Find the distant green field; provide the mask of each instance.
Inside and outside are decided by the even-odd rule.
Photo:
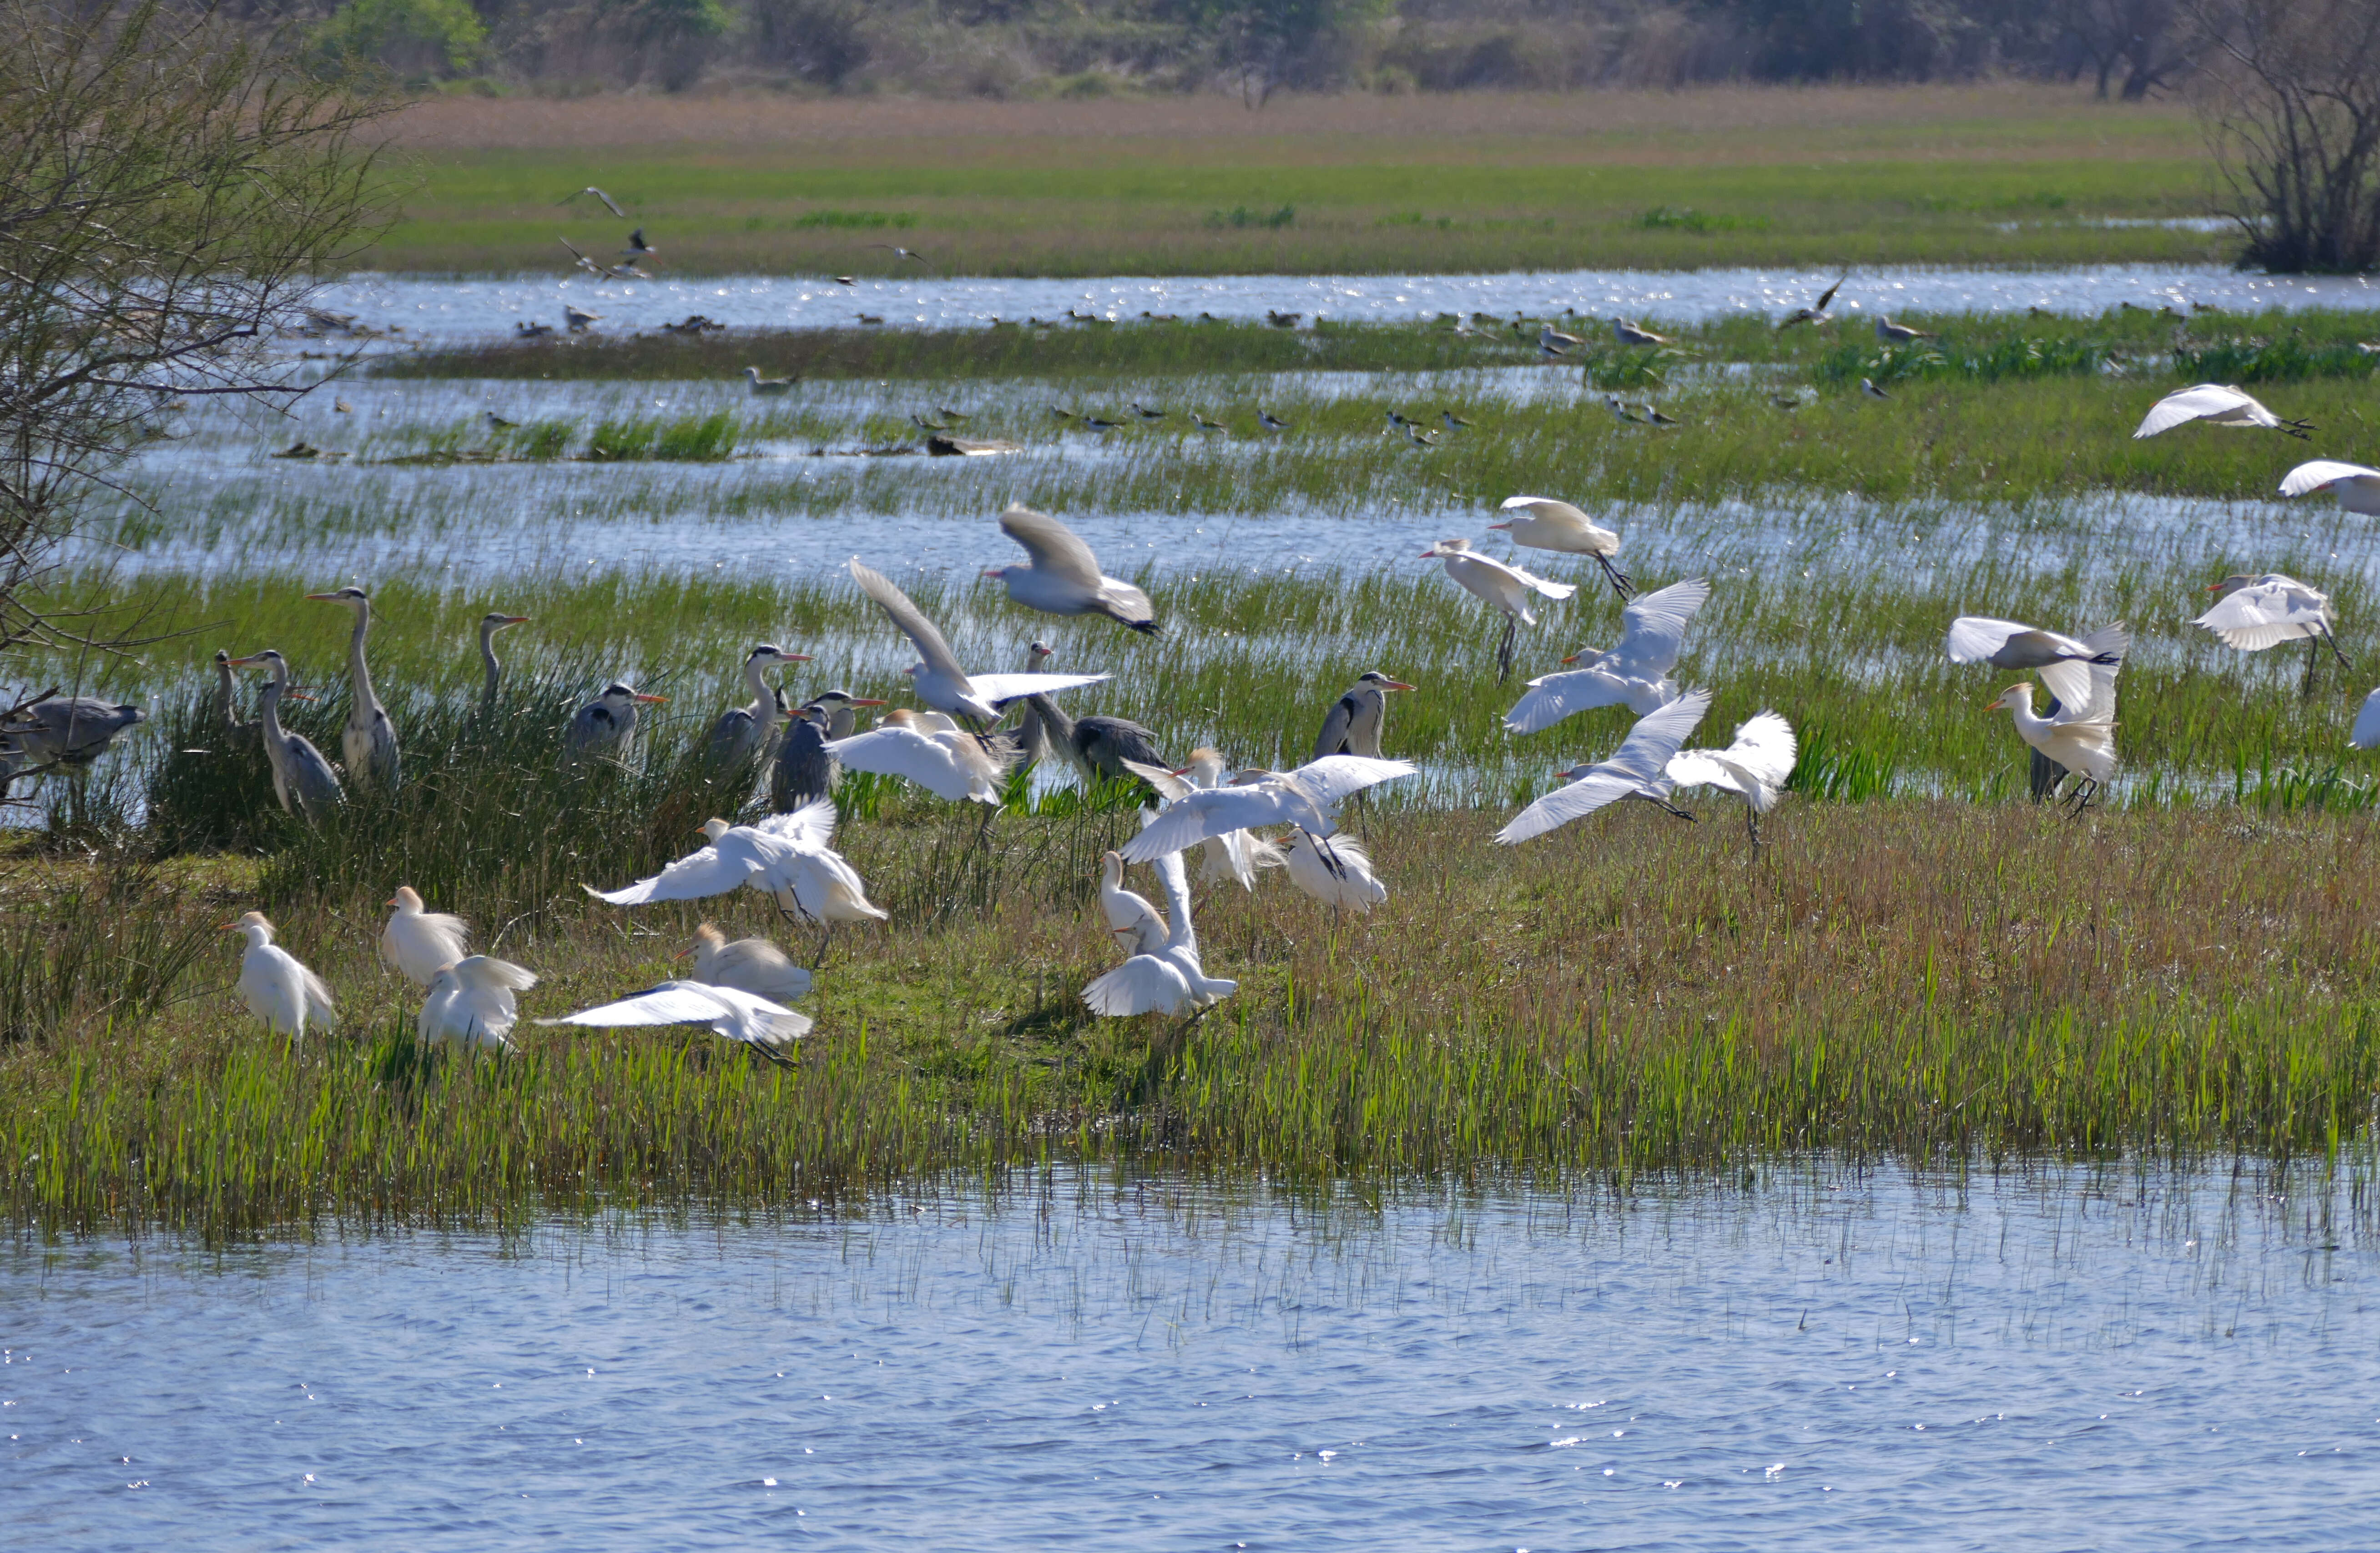
[[[2222,260],[2231,249],[2222,234],[2106,224],[2204,215],[2216,188],[2186,120],[2165,111],[2084,107],[2067,112],[1879,126],[1872,123],[1552,134],[1157,133],[1122,117],[1113,134],[870,134],[788,144],[759,140],[577,146],[441,145],[411,155],[404,216],[368,261],[389,269],[472,273],[567,266],[558,237],[607,256],[634,224],[645,226],[662,273],[886,273],[917,267],[872,244],[899,243],[925,253],[942,273],[1008,274],[1315,273],[1912,262],[2012,264]],[[627,213],[617,221],[589,198],[558,208],[563,194],[599,181]]]

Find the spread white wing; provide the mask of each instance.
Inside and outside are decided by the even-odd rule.
[[[1093,1013],[1108,1017],[1123,1017],[1149,1013],[1177,1013],[1193,1005],[1193,991],[1182,971],[1165,958],[1138,954],[1085,986],[1081,996]]]
[[[1036,693],[1048,694],[1102,682],[1112,676],[1105,673],[1085,674],[1062,674],[1017,672],[978,673],[968,677],[978,696],[988,703],[997,705]]]
[[[1166,768],[1123,759],[1123,763],[1126,769],[1148,783],[1160,796],[1169,801],[1181,799],[1201,789]]]
[[[2170,394],[2154,405],[2133,435],[2136,440],[2152,436],[2192,420],[2220,417],[2235,417],[2240,423],[2278,428],[2280,419],[2258,401],[2235,387],[2216,384],[2200,384]]]
[[[1536,734],[1582,710],[1627,703],[1630,686],[1598,665],[1550,674],[1528,681],[1524,694],[1507,713],[1503,722],[1508,732],[1517,734]]]
[[[2231,592],[2192,623],[2206,627],[2228,646],[2250,651],[2265,649],[2282,642],[2320,634],[2326,625],[2326,601],[2293,579],[2277,576],[2254,582]]]
[[[1989,617],[1962,616],[1954,619],[1949,627],[1946,642],[1946,653],[1951,662],[1963,664],[1985,661],[1999,651],[2010,638],[2035,629],[2022,623]]]
[[[1686,750],[1671,758],[1665,766],[1667,777],[1677,786],[1708,785],[1737,793],[1762,813],[1773,806],[1776,794],[1788,781],[1798,758],[1798,742],[1789,721],[1772,710],[1765,710],[1737,728],[1734,741],[1726,750]]]
[[[835,808],[831,798],[820,796],[790,813],[769,816],[758,821],[754,828],[764,833],[784,839],[804,851],[822,850],[832,845],[837,819]]]
[[[1708,710],[1710,692],[1694,691],[1640,719],[1614,755],[1527,807],[1498,834],[1496,841],[1506,845],[1524,841],[1591,813],[1664,777],[1669,763]]]
[[[1126,862],[1149,863],[1205,840],[1234,831],[1284,822],[1292,801],[1286,792],[1270,783],[1245,786],[1198,790],[1176,800],[1120,850]]]
[[[759,1040],[769,1045],[798,1037],[811,1026],[808,1017],[767,1000],[736,989],[712,987],[692,982],[671,981],[619,1001],[558,1018],[537,1021],[541,1025],[573,1025],[600,1027],[647,1027],[700,1024],[729,1038]]]
[[[670,864],[660,873],[616,891],[600,892],[585,886],[590,895],[616,905],[634,905],[651,902],[698,899],[723,893],[741,886],[756,868],[747,858],[725,856],[715,846],[707,846]]]
[[[915,783],[948,801],[965,800],[974,787],[969,774],[954,752],[936,737],[906,728],[890,726],[826,744],[847,770],[898,776]]]
[[[1603,657],[1597,667],[1622,677],[1658,680],[1674,669],[1682,647],[1684,629],[1709,597],[1710,588],[1706,579],[1690,579],[1639,597],[1623,610],[1623,636],[1620,644]]]
[[[1095,590],[1100,587],[1102,576],[1094,554],[1087,543],[1057,519],[1020,504],[1012,504],[999,518],[1002,530],[1026,551],[1035,570],[1047,573]]]
[[[1353,794],[1378,783],[1415,773],[1418,768],[1410,761],[1334,754],[1308,763],[1293,773],[1299,783],[1327,808]]]
[[[2353,722],[2350,742],[2354,748],[2366,749],[2380,746],[2380,688],[2375,688],[2363,701]]]
[[[2294,497],[2322,490],[2337,481],[2361,479],[2380,480],[2380,470],[2331,460],[2314,460],[2299,465],[2286,475],[2278,489],[2278,494]]]
[[[899,629],[908,636],[929,668],[965,681],[968,676],[959,665],[939,628],[913,603],[904,591],[880,574],[854,557],[847,564],[856,583],[883,610]]]

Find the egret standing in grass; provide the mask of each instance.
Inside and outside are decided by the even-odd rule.
[[[1620,547],[1620,536],[1596,523],[1573,504],[1552,499],[1521,494],[1502,501],[1500,508],[1509,516],[1503,521],[1488,525],[1490,529],[1505,529],[1516,545],[1562,553],[1590,555],[1598,564],[1610,586],[1623,601],[1633,594],[1633,583],[1611,560]]]
[[[999,517],[1002,530],[1026,551],[1030,564],[987,569],[982,575],[1003,583],[1012,601],[1041,613],[1062,616],[1101,614],[1145,635],[1159,632],[1148,595],[1137,587],[1101,574],[1094,553],[1083,540],[1056,518],[1014,504]]]
[[[381,959],[419,986],[426,987],[439,969],[468,957],[468,924],[456,915],[427,912],[422,897],[409,886],[399,886],[387,904],[395,909],[380,938]]]
[[[1101,879],[1098,892],[1099,905],[1108,931],[1133,955],[1161,952],[1169,932],[1168,925],[1146,898],[1124,887],[1123,857],[1111,849],[1101,855]]]
[[[1529,601],[1532,593],[1560,601],[1574,595],[1574,586],[1542,579],[1519,568],[1472,551],[1468,538],[1443,539],[1420,555],[1423,560],[1441,560],[1451,579],[1505,616],[1505,626],[1497,650],[1500,682],[1510,676],[1518,625],[1535,624],[1536,620]]]
[[[371,621],[370,599],[363,588],[352,586],[331,592],[307,595],[310,601],[340,602],[354,614],[348,651],[351,680],[351,702],[340,740],[348,781],[358,790],[395,790],[400,780],[399,745],[391,721],[374,691],[367,661],[366,642]]]
[[[2114,668],[2094,666],[2094,677],[2104,675],[2104,694],[2096,692],[2081,706],[2066,706],[2046,719],[2034,710],[2031,682],[2021,682],[2008,687],[1985,709],[2009,710],[2022,741],[2058,766],[2080,774],[2071,793],[2078,812],[2098,795],[2116,770]]]
[[[298,698],[289,687],[287,665],[277,650],[268,649],[249,657],[229,660],[234,669],[261,664],[272,673],[258,700],[262,740],[273,773],[275,795],[285,811],[315,823],[345,802],[345,795],[334,769],[309,739],[283,728],[278,712],[285,697]]]
[[[249,911],[222,929],[241,932],[248,940],[237,989],[249,1009],[274,1031],[302,1038],[310,1020],[328,1030],[335,1026],[335,1012],[330,991],[322,979],[286,951],[275,944],[273,925],[260,912]]]
[[[2223,595],[2215,605],[2191,623],[2205,627],[2228,646],[2242,651],[2261,651],[2289,640],[2306,638],[2309,643],[2303,694],[2312,695],[2322,644],[2327,643],[2342,670],[2352,666],[2338,645],[2333,629],[2335,619],[2327,594],[2282,574],[2235,574],[2209,586],[2207,590]]]
[[[1584,647],[1562,661],[1579,668],[1534,679],[1503,720],[1507,731],[1519,735],[1536,733],[1579,711],[1607,706],[1624,705],[1642,716],[1678,698],[1678,687],[1670,677],[1682,650],[1683,631],[1709,597],[1709,584],[1702,579],[1690,579],[1637,598],[1622,611],[1623,634],[1617,647],[1605,651]]]

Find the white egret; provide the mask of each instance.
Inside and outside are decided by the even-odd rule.
[[[468,924],[457,916],[425,911],[423,899],[411,886],[399,886],[387,904],[395,908],[379,941],[382,961],[419,986],[427,987],[439,969],[468,957]]]
[[[1228,880],[1252,891],[1258,868],[1283,866],[1281,848],[1244,830],[1203,839],[1202,883]],[[1204,746],[1193,751],[1187,765],[1177,770],[1135,761],[1125,761],[1127,770],[1146,781],[1166,802],[1180,800],[1197,791],[1221,788],[1227,763],[1219,750]]]
[[[514,963],[482,955],[470,955],[437,968],[433,973],[417,1020],[417,1039],[424,1045],[451,1042],[456,1046],[507,1052],[514,1049],[507,1037],[518,1019],[516,993],[535,987],[540,977]]]
[[[783,1005],[808,995],[814,981],[813,972],[796,965],[772,942],[758,937],[729,940],[716,926],[705,921],[697,926],[693,942],[679,957],[691,957],[695,963],[690,978],[707,985],[734,988]]]
[[[2170,393],[2152,406],[2132,436],[2137,440],[2150,437],[2193,420],[2205,420],[2217,426],[2275,429],[2300,439],[2309,439],[2313,423],[2301,420],[2285,420],[2237,386],[2204,383]]]
[[[1225,786],[1193,793],[1176,800],[1121,850],[1126,862],[1148,862],[1208,838],[1275,824],[1290,824],[1317,838],[1327,838],[1335,831],[1337,806],[1349,795],[1384,782],[1417,773],[1412,762],[1342,755],[1327,757],[1286,773],[1257,768],[1243,770]]]
[[[646,704],[665,704],[667,698],[641,693],[624,682],[613,682],[593,700],[580,707],[575,713],[565,734],[565,751],[571,760],[600,755],[625,755],[641,720],[639,707]]]
[[[2380,746],[2380,687],[2368,694],[2359,710],[2350,732],[2350,743],[2352,747],[2365,749]]]
[[[1609,651],[1584,648],[1562,661],[1582,667],[1529,680],[1525,692],[1506,715],[1504,724],[1510,734],[1524,734],[1537,733],[1581,710],[1623,704],[1641,716],[1676,700],[1679,689],[1670,677],[1682,649],[1683,631],[1710,595],[1709,584],[1704,579],[1689,579],[1636,598],[1622,611],[1622,639]]]
[[[1423,560],[1441,560],[1451,579],[1505,616],[1505,627],[1498,649],[1500,682],[1510,675],[1518,625],[1536,622],[1530,601],[1531,593],[1560,601],[1574,595],[1575,587],[1539,578],[1520,568],[1473,552],[1466,538],[1440,540],[1420,556]]]
[[[1313,758],[1343,754],[1377,758],[1382,758],[1382,737],[1389,693],[1414,691],[1414,685],[1395,680],[1378,671],[1368,671],[1360,676],[1355,686],[1342,696],[1327,715],[1315,746]]]
[[[999,719],[998,705],[1037,692],[1047,694],[1104,681],[1107,674],[989,673],[970,676],[958,663],[941,630],[890,580],[854,557],[848,564],[853,578],[916,647],[922,661],[905,670],[915,679],[917,696],[929,706],[986,726]]]
[[[1756,850],[1759,843],[1758,819],[1775,806],[1798,759],[1798,742],[1789,721],[1774,710],[1764,710],[1739,726],[1728,748],[1682,750],[1668,761],[1663,773],[1673,787],[1712,786],[1738,795],[1746,804],[1747,829]]]
[[[1328,843],[1328,858],[1308,835],[1293,830],[1280,848],[1291,882],[1302,892],[1330,906],[1366,913],[1388,898],[1388,888],[1378,879],[1366,848],[1353,838],[1334,838]]]
[[[2025,681],[2007,687],[1986,709],[2010,710],[2019,734],[2028,746],[2067,770],[2081,773],[2072,790],[2078,812],[2111,780],[2116,768],[2114,666],[2093,666],[2095,694],[2080,706],[2067,706],[2047,719],[2033,710],[2033,685]]]
[[[333,592],[307,594],[308,600],[336,602],[350,609],[354,616],[349,645],[351,701],[340,741],[348,782],[359,790],[393,790],[398,785],[400,771],[398,742],[392,722],[373,689],[366,657],[366,640],[371,622],[370,601],[363,588],[350,586]]]
[[[755,698],[747,706],[731,709],[718,717],[710,732],[705,746],[706,759],[715,770],[731,770],[769,753],[783,714],[778,695],[766,679],[766,671],[772,667],[812,661],[809,655],[785,652],[771,643],[754,645],[744,662],[742,673]]]
[[[2380,470],[2331,460],[2313,460],[2295,467],[2285,477],[2277,491],[2285,497],[2294,497],[2327,490],[2335,495],[2341,509],[2368,516],[2380,516]]]
[[[2207,590],[2224,595],[2213,607],[2192,622],[2209,630],[2227,646],[2244,651],[2259,651],[2301,637],[2309,640],[2304,688],[2311,695],[2322,644],[2326,642],[2342,668],[2351,667],[2334,637],[2334,616],[2328,595],[2284,574],[2234,574],[2208,587]]]
[[[791,814],[772,815],[751,826],[735,826],[714,817],[700,827],[710,844],[668,865],[661,872],[616,891],[602,892],[585,887],[593,897],[618,905],[706,898],[746,887],[771,896],[784,914],[824,925],[820,959],[826,953],[834,927],[844,921],[885,920],[890,915],[866,899],[864,881],[831,845],[836,819],[832,803],[821,798]]]
[[[273,1030],[302,1038],[310,1019],[328,1030],[335,1026],[335,1012],[330,991],[321,978],[291,954],[273,942],[274,928],[261,912],[249,911],[221,930],[241,932],[248,940],[237,989],[249,1009]]]
[[[625,213],[609,194],[598,187],[589,186],[557,202],[561,206],[566,206],[578,198],[591,196],[596,198],[616,217],[625,219]]]
[[[736,988],[687,980],[672,980],[619,1001],[557,1018],[539,1019],[538,1025],[604,1027],[653,1027],[691,1025],[703,1026],[723,1038],[745,1044],[771,1058],[784,1043],[796,1039],[811,1027],[811,1019],[772,1001]]]
[[[1124,940],[1124,947],[1135,954],[1161,952],[1171,929],[1148,899],[1124,887],[1123,857],[1113,849],[1102,854],[1100,883],[1098,893],[1099,904],[1110,934]]]
[[[1953,663],[1987,662],[1999,669],[2036,671],[2043,684],[2062,707],[2082,705],[2092,695],[2091,667],[2119,665],[2129,651],[2131,640],[2125,622],[2116,622],[2080,638],[2015,622],[1987,617],[1960,616],[1951,622],[1946,642],[1946,654]]]
[[[285,810],[312,823],[345,802],[345,795],[333,766],[308,738],[284,729],[278,714],[283,698],[309,699],[289,689],[287,663],[275,649],[268,649],[249,657],[229,660],[232,668],[263,665],[272,673],[258,703],[262,740],[273,774],[275,795]]]
[[[1563,773],[1570,781],[1526,807],[1494,837],[1500,844],[1517,844],[1593,813],[1613,802],[1641,795],[1667,806],[1668,765],[1708,710],[1710,692],[1700,689],[1682,696],[1640,719],[1613,755],[1603,761],[1581,764]]]
[[[876,730],[827,743],[827,749],[844,769],[901,777],[924,787],[947,801],[973,801],[998,806],[1005,766],[976,735],[960,729],[923,731],[917,716],[907,709],[894,709]]]
[[[1152,860],[1167,900],[1170,927],[1163,945],[1154,952],[1135,952],[1121,965],[1088,983],[1082,992],[1083,1002],[1096,1014],[1106,1017],[1123,1017],[1150,1013],[1177,1014],[1188,1010],[1202,1010],[1238,989],[1236,981],[1209,977],[1204,973],[1192,924],[1190,893],[1180,852],[1166,852]]]
[[[486,675],[482,698],[482,709],[493,708],[501,684],[502,664],[494,649],[494,637],[498,632],[528,622],[530,617],[492,612],[483,616],[479,632],[479,643]]]
[[[1490,524],[1488,528],[1507,530],[1514,544],[1562,553],[1589,555],[1597,562],[1611,587],[1624,601],[1633,591],[1633,582],[1610,559],[1620,550],[1620,536],[1597,524],[1573,504],[1553,499],[1530,495],[1517,495],[1502,501],[1500,509],[1508,515],[1505,521]]]
[[[1100,613],[1143,634],[1158,633],[1150,598],[1137,587],[1101,574],[1093,551],[1059,519],[1014,504],[999,518],[1001,528],[1027,552],[1030,564],[987,569],[982,575],[1002,582],[1013,601],[1033,610],[1062,616]]]

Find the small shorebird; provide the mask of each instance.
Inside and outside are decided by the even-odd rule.
[[[1264,429],[1277,433],[1285,431],[1292,429],[1292,424],[1273,417],[1269,412],[1259,406],[1257,413],[1259,423]]]
[[[1555,330],[1549,325],[1541,325],[1537,337],[1537,344],[1541,353],[1549,358],[1567,354],[1582,343],[1577,336]]]
[[[551,335],[554,331],[552,325],[518,319],[516,322],[516,336],[520,338],[537,338]]]
[[[1193,410],[1190,414],[1194,423],[1201,431],[1219,431],[1228,430],[1223,423],[1208,420],[1199,412]]]
[[[856,286],[856,276],[844,274],[832,277],[833,281],[837,284],[847,286]]]
[[[921,415],[912,412],[909,417],[913,423],[922,431],[935,434],[945,433],[951,429],[948,425],[925,419]]]
[[[499,431],[516,428],[517,422],[501,417],[492,410],[485,410],[483,413],[489,428],[492,431]]]
[[[881,325],[884,322],[883,315],[873,315],[862,312],[856,315],[858,322],[864,325]]]
[[[760,396],[782,395],[789,392],[798,380],[796,375],[775,379],[763,378],[756,366],[747,366],[744,370],[748,382],[751,394]]]
[[[895,255],[896,260],[909,260],[923,263],[931,263],[922,253],[897,245],[879,243],[868,245],[870,249],[890,251]]]
[[[1682,424],[1680,420],[1665,414],[1650,402],[1641,402],[1639,406],[1648,422],[1657,426],[1672,426]]]
[[[938,406],[935,410],[946,421],[963,423],[970,419],[969,416],[947,407]]]
[[[1404,429],[1409,441],[1415,444],[1426,448],[1435,447],[1438,443],[1439,433],[1425,431],[1415,425],[1408,423]]]
[[[1448,432],[1472,427],[1475,423],[1455,414],[1451,410],[1441,410],[1440,418]]]
[[[601,188],[589,185],[557,202],[557,207],[566,206],[578,198],[589,196],[596,197],[615,217],[625,219],[625,213],[612,198]]]
[[[632,263],[639,262],[659,251],[647,242],[643,227],[639,226],[632,231],[625,247],[620,250],[621,255]]]
[[[1864,377],[1861,381],[1861,392],[1866,396],[1880,400],[1889,400],[1891,396],[1876,385],[1871,378]]]
[[[1128,407],[1140,419],[1151,421],[1166,419],[1169,412],[1150,409],[1143,406],[1136,402],[1132,402]]]
[[[1096,415],[1086,415],[1081,418],[1082,423],[1087,428],[1096,431],[1102,431],[1121,428],[1123,422],[1104,419]]]
[[[1386,424],[1383,431],[1384,435],[1398,429],[1407,427],[1413,423],[1394,407],[1390,406],[1384,410]]]
[[[1633,322],[1614,316],[1609,322],[1614,334],[1620,344],[1632,346],[1666,346],[1672,344],[1671,339],[1648,331]]]
[[[573,255],[576,268],[601,278],[609,278],[609,271],[578,249],[565,238],[557,237],[557,241]]]
[[[1888,316],[1880,315],[1876,321],[1875,331],[1879,341],[1889,344],[1910,343],[1920,340],[1939,338],[1937,334],[1896,322]]]
[[[1616,419],[1624,424],[1646,424],[1643,418],[1635,414],[1621,397],[1614,394],[1608,394],[1604,396],[1606,405]]]
[[[602,315],[597,315],[569,304],[565,304],[565,322],[569,333],[583,333],[590,323],[601,321]]]

